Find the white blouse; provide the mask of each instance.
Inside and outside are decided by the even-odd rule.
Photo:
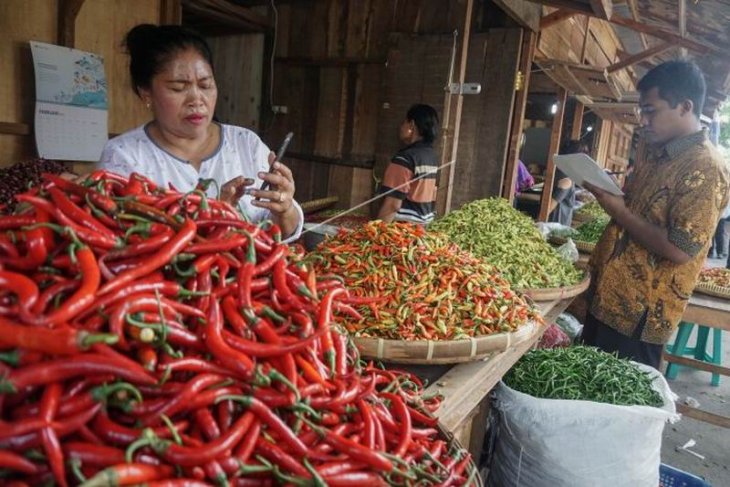
[[[146,176],[160,186],[167,188],[170,182],[179,192],[188,192],[193,190],[200,179],[214,179],[220,187],[235,177],[242,176],[256,180],[253,186],[258,187],[264,182],[258,177],[258,173],[268,171],[269,167],[268,159],[270,150],[252,130],[231,125],[221,124],[221,142],[213,155],[202,161],[199,173],[190,163],[171,154],[156,144],[149,136],[146,125],[135,128],[108,141],[104,147],[98,167],[127,177],[134,172]],[[244,195],[239,201],[240,208],[252,221],[257,222],[271,218],[270,210],[253,206],[251,195]],[[292,241],[298,238],[301,233],[303,224],[303,211],[295,200],[294,205],[299,215],[299,222],[296,230],[286,241]],[[218,197],[217,188],[212,184],[207,191],[209,197]]]

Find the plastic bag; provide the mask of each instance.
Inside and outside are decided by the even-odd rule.
[[[570,262],[573,263],[577,262],[579,259],[579,252],[575,244],[572,239],[568,238],[567,242],[556,249],[556,250],[561,257]]]
[[[569,237],[575,232],[573,228],[556,222],[536,222],[536,227],[541,234],[543,239],[547,240],[550,236]]]
[[[585,401],[539,399],[512,389],[501,382],[494,394],[498,426],[487,486],[496,487],[586,487],[656,487],[659,483],[659,471],[662,434],[666,421],[674,422],[679,419],[674,403],[676,396],[670,389],[665,379],[657,370],[642,364],[634,363],[637,367],[650,373],[653,378],[653,387],[663,397],[663,406],[659,408],[644,406],[621,406]]]
[[[560,327],[555,324],[551,324],[544,333],[537,345],[537,348],[547,349],[558,348],[564,348],[568,347],[572,344],[572,340]]]
[[[572,315],[568,313],[561,313],[558,317],[555,322],[570,339],[573,342],[576,338],[576,337],[580,335],[583,329],[583,325]]]

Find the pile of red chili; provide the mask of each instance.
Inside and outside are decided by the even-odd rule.
[[[415,376],[360,363],[355,347],[338,330],[340,316],[356,315],[357,298],[331,279],[320,279],[302,261],[297,249],[283,244],[278,228],[270,223],[255,225],[246,221],[229,205],[205,197],[204,188],[185,194],[160,187],[135,174],[129,179],[98,171],[80,184],[47,175],[41,185],[19,196],[15,214],[0,215],[0,385],[0,481],[5,485],[43,485],[54,480],[57,485],[314,485],[470,485],[476,482],[468,454],[441,439],[432,412],[440,400],[422,397],[422,385]]]
[[[493,266],[488,265],[449,241],[443,234],[425,231],[422,226],[408,223],[386,223],[374,221],[354,230],[341,230],[338,235],[320,244],[314,253],[307,257],[317,272],[325,276],[331,273],[343,277],[345,286],[361,300],[356,308],[360,316],[350,313],[343,318],[345,327],[355,335],[403,340],[455,340],[515,330],[529,320],[540,320],[539,316],[523,297],[514,292]]]

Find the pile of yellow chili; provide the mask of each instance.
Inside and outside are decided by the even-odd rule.
[[[455,340],[482,335],[513,331],[530,320],[540,319],[524,298],[512,290],[509,283],[501,277],[495,268],[481,261],[448,241],[444,235],[425,231],[421,226],[405,223],[387,224],[377,220],[354,230],[341,230],[338,235],[325,241],[308,257],[314,265],[318,275],[341,276],[350,292],[360,298],[351,300],[356,306],[359,313],[350,313],[342,318],[347,329],[354,335],[409,340]]]

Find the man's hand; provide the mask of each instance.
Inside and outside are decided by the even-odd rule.
[[[618,220],[622,214],[628,211],[623,196],[617,196],[593,185],[587,182],[583,182],[583,187],[594,195],[597,201],[606,212],[613,218]]]

